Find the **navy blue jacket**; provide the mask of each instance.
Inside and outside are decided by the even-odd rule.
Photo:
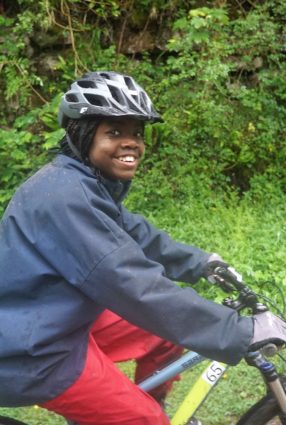
[[[196,248],[173,241],[163,232],[156,229],[140,216],[129,212],[120,204],[126,192],[126,184],[109,181],[96,177],[90,168],[64,155],[60,155],[51,163],[44,167],[20,187],[7,208],[0,229],[0,406],[28,405],[45,401],[58,395],[74,382],[81,372],[84,365],[89,327],[103,309],[108,308],[134,324],[175,343],[195,350],[207,357],[233,364],[237,363],[246,352],[253,331],[252,318],[241,318],[232,310],[204,299],[189,287],[182,289],[171,280],[196,283],[210,254]]]

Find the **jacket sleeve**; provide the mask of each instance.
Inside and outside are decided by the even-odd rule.
[[[182,282],[191,283],[195,283],[201,277],[203,268],[211,254],[204,251],[196,247],[177,242],[172,239],[164,232],[157,229],[140,215],[131,213],[124,207],[122,207],[122,216],[124,228],[129,235],[135,240],[142,249],[146,257],[163,265],[166,276],[170,279]]]
[[[115,312],[128,321],[148,331],[174,343],[193,350],[206,357],[232,364],[237,364],[247,352],[253,332],[253,325],[252,318],[241,317],[233,310],[200,297],[191,287],[181,288],[164,276],[163,267],[158,263],[147,259],[138,245],[133,240],[126,238],[125,243],[107,256],[91,270],[85,281],[80,287],[88,296],[99,302],[107,308]]]

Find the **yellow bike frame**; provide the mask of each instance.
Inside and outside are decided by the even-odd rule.
[[[189,419],[194,415],[196,411],[206,398],[212,389],[227,370],[228,366],[223,363],[212,361],[208,366],[203,372],[199,378],[194,384],[180,405],[171,421],[171,425],[186,425]]]

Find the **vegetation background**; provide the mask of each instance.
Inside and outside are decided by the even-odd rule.
[[[146,129],[147,153],[127,202],[130,209],[139,211],[179,240],[197,245],[209,251],[217,251],[241,272],[252,287],[279,302],[286,285],[285,261],[286,253],[286,169],[285,165],[286,153],[286,4],[284,0],[99,0],[0,0],[0,86],[2,98],[0,105],[0,211],[1,215],[18,185],[54,155],[52,151],[63,134],[57,123],[57,109],[61,95],[75,78],[90,70],[114,70],[133,75],[150,95],[165,121]],[[214,425],[229,424],[246,409],[252,397],[257,397],[262,387],[259,378],[242,363],[214,394],[202,414],[206,424]],[[14,414],[32,424],[63,423],[35,409],[21,409]],[[205,296],[220,301],[223,295],[202,281],[196,288]],[[176,394],[181,394],[183,386],[178,386]]]

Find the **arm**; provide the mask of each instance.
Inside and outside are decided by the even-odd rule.
[[[104,212],[102,199],[97,201],[94,187],[88,192],[83,190],[77,183],[65,185],[62,177],[61,185],[53,187],[53,196],[48,199],[44,196],[37,210],[37,220],[29,220],[34,236],[33,245],[39,254],[53,269],[55,274],[65,280],[67,287],[71,285],[86,297],[86,301],[91,300],[96,304],[113,311],[132,323],[175,343],[197,351],[205,356],[233,364],[237,363],[246,353],[253,331],[252,318],[239,317],[235,311],[202,298],[190,288],[181,288],[166,277],[164,268],[156,261],[147,257],[142,249],[148,250],[148,244],[141,247],[129,234],[119,227],[111,216]],[[22,194],[30,199],[28,190]]]
[[[200,297],[191,287],[181,288],[164,276],[162,266],[146,258],[139,246],[132,240],[125,238],[125,242],[113,252],[102,260],[90,273],[79,289],[90,297],[130,322],[148,331],[174,343],[196,351],[206,357],[222,361],[231,364],[236,364],[246,354],[253,332],[253,323],[251,318],[241,317],[233,310]]]
[[[127,233],[136,241],[143,251],[146,257],[163,265],[167,277],[173,280],[189,283],[195,283],[202,275],[204,269],[211,254],[204,251],[196,247],[177,242],[173,240],[164,232],[157,229],[140,215],[130,213],[126,208],[122,207],[122,216],[124,227]]]

